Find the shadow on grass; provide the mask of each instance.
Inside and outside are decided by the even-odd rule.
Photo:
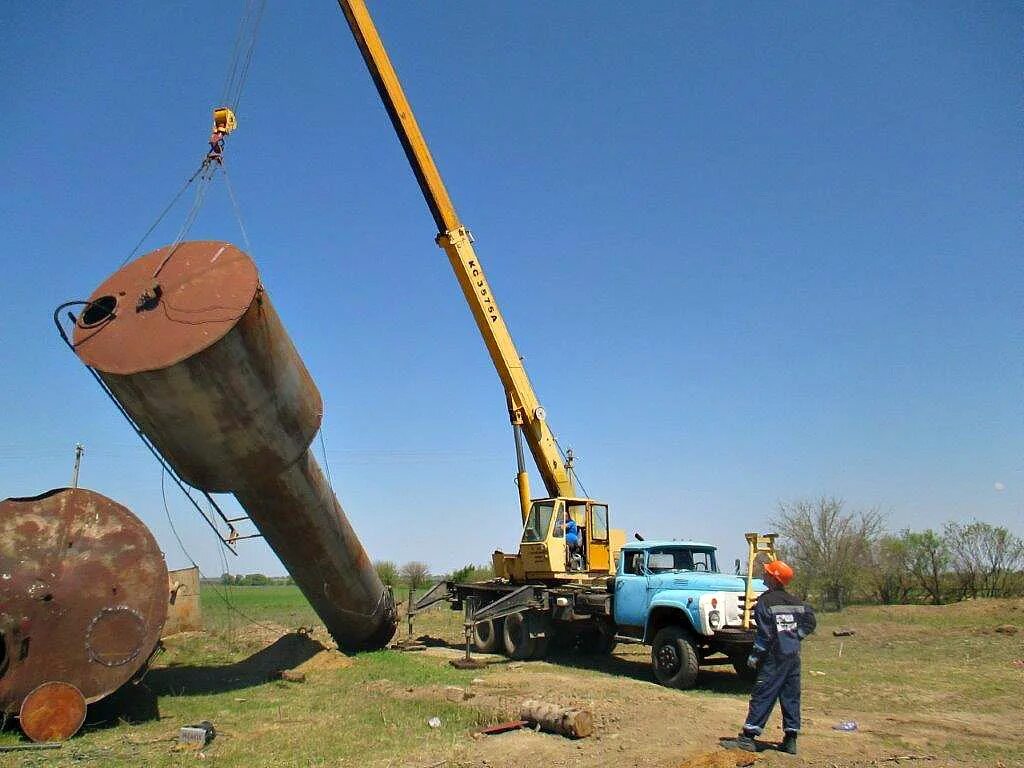
[[[282,671],[298,666],[327,648],[305,633],[291,633],[278,638],[275,642],[241,661],[226,665],[196,666],[178,665],[151,669],[140,682],[129,682],[108,696],[88,706],[83,732],[108,728],[124,722],[139,723],[159,719],[158,697],[162,695],[189,695],[221,693],[266,683]],[[19,732],[16,718],[0,718],[0,732]]]
[[[553,664],[573,668],[589,670],[649,683],[655,682],[650,662],[648,657],[624,657],[611,654],[573,654],[570,650],[557,653],[549,653],[546,660]],[[751,683],[743,680],[728,666],[718,667],[702,667],[692,690],[739,695],[750,695]]]
[[[145,676],[145,684],[157,695],[188,695],[221,693],[266,683],[282,671],[296,667],[327,648],[318,641],[303,633],[289,633],[279,638],[270,645],[241,661],[230,664],[209,666],[178,665],[153,669]]]
[[[589,670],[645,682],[655,682],[648,655],[637,657],[625,657],[609,654],[593,654],[565,648],[551,648],[543,660],[552,664],[569,668]],[[694,689],[715,693],[749,695],[752,683],[739,677],[728,664],[718,667],[702,667]],[[415,640],[428,647],[444,647],[456,650],[464,650],[464,644],[451,642],[428,635],[421,635]],[[488,665],[511,663],[508,658],[487,659]]]

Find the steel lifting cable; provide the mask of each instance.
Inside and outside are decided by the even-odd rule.
[[[252,61],[261,20],[267,0],[247,0],[246,7],[240,20],[228,73],[222,93],[221,105],[236,110],[247,80]]]
[[[161,494],[166,518],[180,549],[190,563],[198,572],[201,578],[207,580],[209,586],[221,599],[229,610],[237,614],[254,625],[275,633],[277,630],[254,619],[243,612],[232,603],[227,595],[218,590],[203,573],[200,567],[185,546],[173,522],[166,496],[164,478],[165,473],[161,472]],[[223,551],[219,551],[226,573],[230,573]]]
[[[209,154],[175,194],[121,263],[119,269],[129,262],[193,183],[199,180],[193,202],[167,254],[153,273],[154,279],[178,249],[193,226],[204,203],[208,187],[219,165],[223,170],[223,159],[218,157],[216,161]],[[237,33],[229,70],[224,87],[222,105],[236,108],[247,80],[260,23],[265,6],[265,0],[247,0]],[[116,399],[97,372],[91,366],[85,366],[103,391],[130,425],[161,466],[164,473],[168,474],[215,533],[222,544],[237,556],[235,549],[220,533],[211,517],[204,512],[188,490],[187,485],[166,462],[138,425]],[[63,303],[53,311],[54,322],[63,341],[74,353],[75,345],[65,331],[60,319],[60,311],[72,306],[85,306],[87,311],[95,303],[90,301],[69,301]],[[225,182],[247,249],[251,250],[239,207],[225,169]],[[209,493],[200,490],[208,503],[228,526],[231,533],[237,533],[226,516]],[[98,333],[114,315],[109,315],[95,326]],[[78,325],[78,319],[69,311],[72,323]],[[163,494],[163,474],[161,474],[161,489]]]
[[[584,495],[589,498],[590,496],[583,484],[574,466],[568,465],[566,455],[556,438],[554,438],[555,445],[563,461],[563,464],[567,464],[568,471],[579,485]]]
[[[242,236],[246,249],[247,253],[252,254],[252,248],[242,216],[241,211],[231,184],[226,164],[222,168],[223,176],[225,183]]]
[[[237,108],[246,84],[254,53],[260,24],[267,0],[247,0],[238,28],[227,75],[222,91],[220,105],[229,108],[234,112]],[[191,207],[168,253],[159,264],[151,277],[156,278],[177,251],[192,227],[204,203],[209,184],[219,167],[223,170],[229,193],[247,250],[252,251],[235,196],[228,180],[222,157],[212,158],[209,154],[190,179],[136,246],[131,255],[122,264],[126,263],[156,227],[188,186],[198,178],[199,184]]]
[[[209,184],[215,172],[216,166],[206,157],[197,172],[193,176],[190,183],[198,177],[199,181],[192,204],[175,238],[169,246],[169,252],[160,262],[152,274],[152,278],[156,278],[170,260],[176,253],[193,226],[204,203]]]
[[[149,228],[142,236],[128,255],[121,263],[118,268],[122,267],[135,256],[139,249],[145,241],[162,221],[189,187],[202,172],[205,166],[204,162],[191,176],[178,191]]]

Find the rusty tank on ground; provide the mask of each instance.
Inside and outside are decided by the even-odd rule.
[[[117,690],[139,671],[157,646],[168,605],[167,571],[162,553],[148,528],[125,507],[92,490],[63,488],[26,498],[10,498],[0,502],[0,712],[19,715],[24,732],[36,741],[68,738],[80,727],[87,705]]]
[[[122,267],[99,286],[76,322],[73,340],[79,359],[95,370],[120,404],[183,480],[206,492],[232,492],[343,649],[382,648],[394,634],[397,619],[392,595],[381,581],[309,448],[322,419],[322,399],[267,295],[253,261],[234,245],[217,241],[191,241],[153,251]]]

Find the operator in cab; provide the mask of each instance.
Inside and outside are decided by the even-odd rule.
[[[782,711],[784,738],[778,749],[789,754],[797,754],[797,734],[800,730],[801,668],[800,651],[801,642],[816,629],[816,619],[812,608],[785,590],[794,575],[793,568],[778,559],[764,564],[764,581],[769,589],[758,597],[754,613],[756,630],[753,648],[746,664],[758,672],[744,726],[736,739],[722,739],[723,746],[734,747],[753,752],[757,751],[756,737],[761,735],[777,699]]]
[[[582,553],[582,541],[581,532],[577,523],[570,514],[567,517],[565,527],[565,543],[569,554],[570,570],[583,570]]]

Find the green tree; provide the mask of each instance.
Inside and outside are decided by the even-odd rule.
[[[429,566],[423,562],[417,561],[411,561],[402,565],[399,572],[400,577],[408,586],[411,592],[426,584],[429,577]]]
[[[882,534],[884,518],[877,509],[855,512],[844,512],[844,500],[823,496],[816,500],[800,500],[780,504],[771,522],[782,538],[781,548],[796,571],[804,593],[819,593],[823,602],[835,604],[840,610],[852,596],[871,561],[871,550],[874,543]]]
[[[393,588],[396,584],[398,580],[398,567],[393,561],[387,560],[377,560],[374,564],[375,569],[383,584],[389,587]]]
[[[873,543],[870,552],[870,559],[865,580],[870,586],[872,598],[884,604],[904,604],[909,602],[913,581],[910,569],[908,548],[902,538],[886,534]]]
[[[924,591],[933,604],[940,605],[946,600],[945,577],[951,563],[951,553],[946,540],[931,529],[919,532],[904,531],[901,536],[907,551],[909,569],[918,586]]]
[[[951,563],[960,597],[1001,597],[1009,594],[1013,576],[1024,564],[1024,542],[1005,527],[999,527],[975,520],[968,524],[952,522],[947,524],[944,533],[949,548]]]
[[[489,565],[480,565],[468,564],[446,575],[446,580],[457,583],[466,583],[489,580],[494,577],[493,568]]]

